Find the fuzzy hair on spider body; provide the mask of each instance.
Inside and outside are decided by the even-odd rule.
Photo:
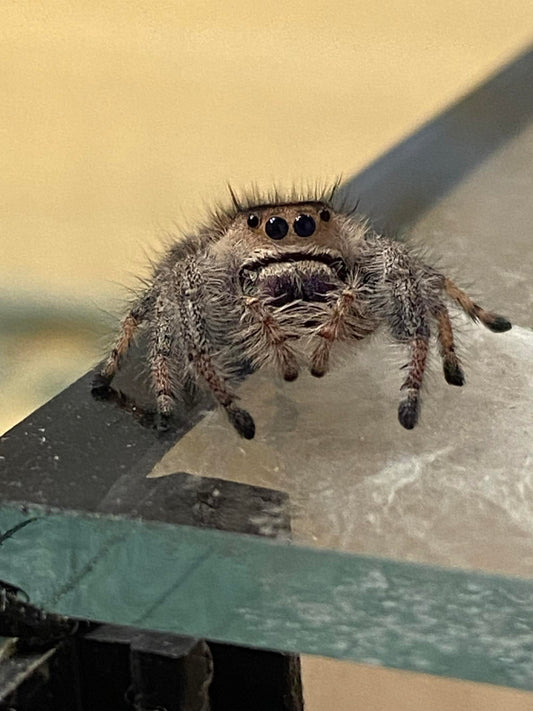
[[[511,329],[509,320],[484,310],[444,275],[414,256],[406,246],[376,233],[365,220],[331,206],[334,189],[325,195],[260,198],[256,195],[241,199],[232,192],[232,208],[218,211],[197,232],[172,245],[154,269],[152,277],[125,317],[112,351],[95,374],[92,387],[94,397],[109,398],[113,392],[111,385],[139,326],[146,328],[148,339],[147,363],[157,407],[158,428],[165,429],[180,396],[191,384],[205,388],[224,409],[236,430],[245,438],[254,438],[255,425],[250,413],[238,406],[235,388],[243,373],[270,365],[287,381],[295,380],[304,364],[316,378],[328,373],[331,352],[338,341],[357,342],[384,325],[395,341],[404,344],[409,356],[397,415],[402,426],[411,430],[418,422],[420,394],[432,330],[436,333],[446,382],[458,386],[464,385],[464,375],[456,350],[446,299],[454,300],[469,316],[497,333]]]

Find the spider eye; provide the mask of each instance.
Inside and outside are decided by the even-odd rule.
[[[300,214],[294,221],[293,226],[295,231],[298,236],[303,237],[308,237],[313,234],[316,228],[316,224],[314,219],[310,215],[304,214]]]
[[[326,209],[324,209],[320,211],[319,215],[322,221],[327,222],[330,220],[331,214],[330,216],[330,211]]]
[[[258,215],[254,214],[250,214],[247,219],[247,223],[250,228],[256,228],[259,224],[259,219]]]
[[[269,219],[266,224],[265,229],[267,235],[273,239],[279,240],[286,236],[289,228],[286,220],[278,216],[274,216]]]

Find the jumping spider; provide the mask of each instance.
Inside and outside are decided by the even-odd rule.
[[[250,414],[238,406],[234,387],[243,374],[271,364],[287,382],[295,379],[303,362],[316,378],[328,372],[331,349],[337,341],[360,341],[384,323],[395,341],[405,345],[409,355],[398,414],[401,425],[411,430],[418,421],[420,391],[429,348],[430,324],[435,326],[446,382],[461,387],[465,378],[455,349],[453,333],[445,298],[451,296],[474,321],[480,321],[494,333],[512,328],[507,318],[485,311],[448,278],[412,255],[404,245],[375,233],[365,221],[332,207],[332,193],[307,199],[239,199],[233,194],[232,209],[217,212],[197,233],[173,244],[155,268],[152,279],[126,316],[113,349],[94,378],[92,389],[94,396],[106,398],[114,392],[109,388],[140,324],[146,323],[148,339],[147,361],[156,402],[159,427],[165,429],[178,398],[191,384],[204,386],[224,409],[238,433],[249,440],[255,436],[255,424]]]

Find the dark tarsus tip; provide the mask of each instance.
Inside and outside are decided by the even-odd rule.
[[[239,434],[244,438],[249,440],[254,438],[255,432],[255,424],[251,415],[246,411],[240,408],[234,407],[227,410],[230,421]]]
[[[512,325],[510,321],[504,317],[500,315],[494,315],[491,319],[484,322],[487,328],[496,333],[505,332],[511,329]]]
[[[446,382],[451,385],[458,386],[463,386],[465,382],[465,378],[464,373],[460,365],[456,363],[452,363],[445,361],[443,365],[444,374]]]
[[[283,379],[287,382],[291,382],[295,381],[298,377],[299,373],[298,369],[296,367],[294,368],[290,368],[286,370],[283,374]]]
[[[112,398],[113,394],[113,390],[110,386],[110,379],[100,373],[95,373],[91,383],[91,393],[94,398],[100,400],[108,400]]]
[[[409,430],[413,429],[417,423],[418,419],[418,403],[416,400],[408,399],[400,402],[398,409],[398,418],[401,425],[405,428]]]
[[[311,375],[318,378],[321,378],[325,376],[327,371],[326,370],[322,368],[312,367],[310,371]]]

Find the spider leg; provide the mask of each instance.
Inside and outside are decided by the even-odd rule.
[[[244,314],[257,330],[255,337],[252,341],[253,345],[249,345],[250,356],[256,365],[262,365],[258,358],[254,358],[254,351],[261,354],[268,353],[273,359],[277,369],[286,381],[293,381],[298,377],[299,368],[295,352],[287,342],[292,336],[278,322],[274,315],[264,303],[257,297],[246,297],[244,303]],[[259,344],[253,342],[259,340]]]
[[[100,369],[94,374],[91,386],[91,392],[95,398],[107,399],[111,393],[110,384],[117,371],[120,369],[121,363],[131,344],[138,326],[145,320],[150,308],[153,296],[151,292],[147,292],[131,309],[122,322],[118,337],[107,358]]]
[[[452,326],[448,312],[445,306],[435,309],[433,313],[437,321],[438,331],[438,339],[441,357],[442,357],[444,375],[447,382],[452,385],[458,386],[462,386],[465,381],[464,373],[461,366],[460,361],[455,351],[455,347]]]
[[[232,391],[222,376],[218,373],[211,356],[206,352],[202,350],[198,350],[190,354],[190,360],[196,372],[204,381],[208,386],[218,403],[224,407],[230,421],[239,434],[246,439],[252,439],[255,434],[255,424],[250,414],[245,410],[235,405],[236,396]]]
[[[331,349],[336,341],[350,339],[361,340],[372,333],[377,328],[377,321],[368,313],[368,291],[365,287],[361,272],[357,271],[346,285],[331,308],[328,319],[315,331],[314,341],[319,340],[310,357],[310,373],[316,377],[322,377],[328,372]]]
[[[512,325],[509,320],[500,315],[494,314],[485,310],[477,304],[451,280],[447,276],[444,280],[444,287],[447,294],[457,302],[470,317],[475,321],[479,320],[488,328],[495,332],[504,332],[511,329]]]
[[[168,426],[168,421],[175,406],[176,399],[174,394],[176,389],[173,383],[173,373],[171,362],[176,334],[175,316],[170,306],[170,301],[161,293],[156,300],[154,311],[154,323],[150,332],[150,345],[148,359],[153,389],[156,397],[157,415],[157,426],[160,431],[166,430]]]
[[[428,326],[425,324],[417,328],[415,335],[409,342],[411,354],[407,366],[408,374],[401,387],[405,394],[399,405],[398,412],[398,417],[401,425],[407,429],[413,429],[418,420],[419,410],[419,397],[428,353],[430,332]]]
[[[205,383],[216,400],[225,410],[231,423],[240,435],[247,439],[252,439],[255,434],[255,425],[253,419],[249,413],[235,404],[237,397],[217,365],[210,343],[208,330],[199,296],[202,286],[202,277],[198,266],[192,260],[185,263],[183,271],[175,281],[179,321],[179,340],[188,362],[188,368]],[[166,401],[162,398],[161,403],[165,406]],[[162,397],[168,394],[163,392]]]
[[[310,371],[313,376],[318,377],[324,376],[329,371],[329,360],[331,349],[335,341],[347,337],[348,333],[346,321],[347,316],[351,313],[355,299],[355,295],[351,289],[345,289],[339,297],[333,307],[330,315],[326,322],[320,326],[316,333],[319,340],[311,355],[311,364]]]

